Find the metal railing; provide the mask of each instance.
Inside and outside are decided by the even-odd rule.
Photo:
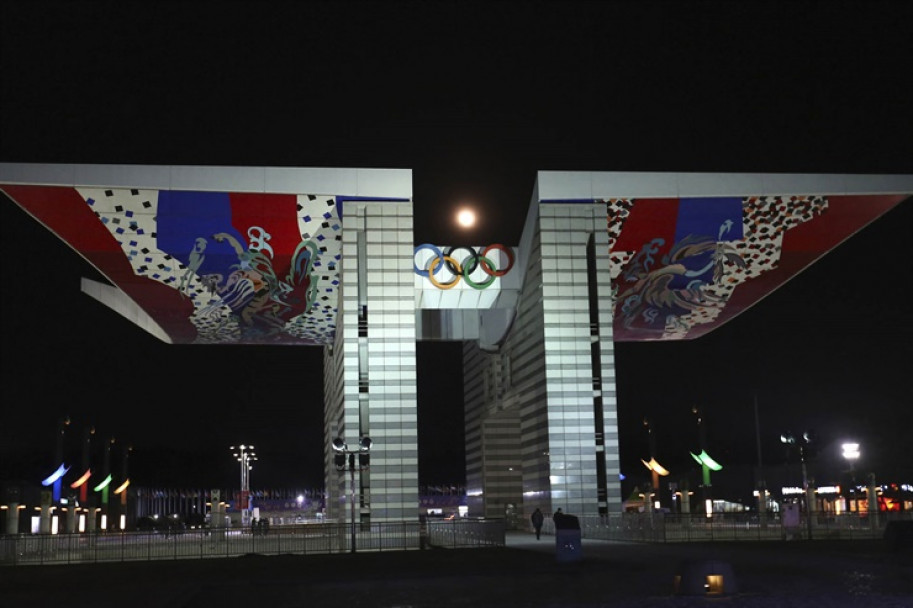
[[[712,517],[701,514],[666,514],[658,513],[626,513],[602,517],[579,517],[582,537],[591,539],[663,543],[713,541],[765,541],[797,539],[827,540],[848,539],[880,539],[884,537],[885,528],[890,521],[912,521],[912,512],[890,513],[881,512],[876,515],[852,513],[838,515],[812,514],[811,524],[804,513],[796,525],[786,526],[777,513],[770,513],[763,519],[756,513],[714,513]],[[552,523],[543,530],[554,534]]]
[[[175,532],[124,532],[81,534],[27,534],[0,536],[0,565],[73,564],[233,557],[250,554],[272,555],[287,554],[325,554],[349,552],[351,548],[350,524],[330,522],[325,523],[275,527],[265,534],[255,533],[251,529],[223,528],[184,530]],[[356,550],[361,551],[396,551],[420,549],[428,545],[447,548],[467,548],[505,545],[505,528],[503,520],[462,520],[434,522],[424,527],[417,522],[385,522],[358,526],[356,534]]]
[[[430,520],[427,524],[427,540],[429,545],[434,547],[455,548],[466,548],[490,546],[505,546],[506,530],[506,522],[502,519],[454,519],[447,520]]]

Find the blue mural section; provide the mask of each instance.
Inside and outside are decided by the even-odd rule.
[[[228,193],[159,191],[156,238],[160,250],[173,256],[199,276],[229,275],[232,271],[232,265],[238,264],[238,256],[229,239],[214,239],[215,234],[229,234],[236,243],[245,243],[245,238],[233,227],[231,201]],[[181,282],[186,284],[186,279]]]

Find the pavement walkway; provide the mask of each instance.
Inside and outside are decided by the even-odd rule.
[[[92,608],[199,608],[203,606],[238,606],[262,608],[299,608],[330,605],[351,608],[539,607],[554,608],[637,607],[744,606],[784,607],[839,606],[891,608],[913,608],[913,556],[890,551],[880,541],[821,541],[646,544],[583,539],[579,560],[563,562],[556,557],[555,538],[544,535],[538,542],[532,533],[510,532],[505,548],[448,550],[442,549],[323,555],[246,556],[235,558],[58,566],[0,567],[0,608],[42,608],[56,605]],[[674,578],[683,563],[694,560],[718,560],[730,565],[737,580],[738,592],[721,597],[683,596],[674,594]]]

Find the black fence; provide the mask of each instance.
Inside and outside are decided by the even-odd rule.
[[[250,529],[224,528],[138,532],[63,534],[25,534],[0,536],[0,565],[76,564],[137,561],[221,558],[252,554],[272,555],[287,554],[325,554],[351,552],[353,548],[351,524],[328,522],[289,526],[278,526],[259,532]],[[430,522],[426,525],[418,522],[387,522],[355,526],[355,551],[388,551],[417,550],[428,547],[461,548],[505,546],[505,526],[503,520],[458,519]]]
[[[781,518],[779,513],[771,513],[761,516],[757,513],[714,513],[710,518],[703,514],[672,514],[656,512],[652,513],[626,513],[608,516],[579,517],[582,537],[603,540],[670,543],[676,542],[723,541],[754,541],[804,539],[818,540],[855,539],[882,539],[885,535],[886,526],[893,521],[913,521],[913,512],[884,513],[850,513],[838,515],[814,514],[809,518],[804,512],[797,520],[787,521]],[[548,520],[542,531],[554,534],[554,523]]]

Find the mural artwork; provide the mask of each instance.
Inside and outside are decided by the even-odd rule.
[[[268,344],[331,344],[335,334],[341,252],[341,221],[338,200],[331,196],[76,188],[31,188],[24,194],[14,193],[18,201],[34,202],[26,208],[82,252],[95,266],[161,324],[175,342]],[[41,191],[51,190],[55,205],[41,205]]]
[[[606,201],[609,238],[610,268],[615,294],[615,341],[691,339],[707,333],[747,308],[904,198],[893,196],[754,196],[725,198],[613,199]]]
[[[155,321],[173,343],[330,345],[335,337],[340,282],[342,197],[333,195],[238,193],[120,188],[115,189],[3,184],[3,192],[82,255],[114,285]],[[693,340],[732,319],[904,199],[905,195],[861,195],[625,198],[592,201],[606,205],[610,272],[615,299],[614,341]],[[414,248],[413,269],[418,278],[417,289],[427,282],[436,291],[495,292],[514,266],[515,249],[501,245],[442,248],[425,243]]]

